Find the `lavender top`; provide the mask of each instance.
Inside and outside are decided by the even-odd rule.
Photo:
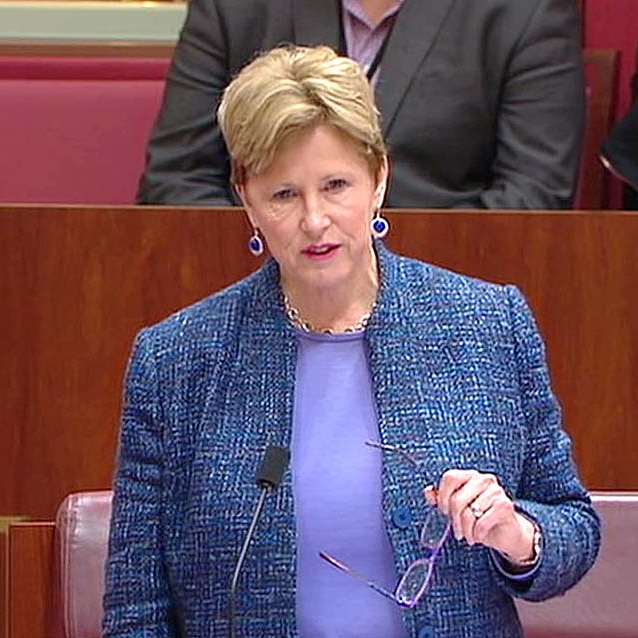
[[[391,589],[396,585],[397,575],[382,513],[381,455],[365,445],[365,439],[379,439],[377,420],[363,333],[336,335],[319,335],[297,331],[299,344],[294,401],[292,448],[292,469],[297,537],[297,621],[300,638],[380,636],[387,638],[403,638],[407,635],[399,607],[322,560],[317,553],[323,549],[339,558],[371,579]]]

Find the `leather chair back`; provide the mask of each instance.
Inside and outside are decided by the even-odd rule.
[[[638,601],[635,594],[635,577],[638,572],[638,492],[614,493],[593,493],[594,504],[603,521],[603,538],[600,555],[595,565],[582,581],[563,596],[541,603],[516,602],[527,638],[638,638]],[[111,491],[72,493],[60,506],[56,521],[61,602],[65,638],[99,638],[101,634],[102,602],[104,587],[104,571],[111,506]]]
[[[108,491],[96,491],[72,494],[65,499],[58,510],[56,518],[56,548],[58,567],[58,581],[60,601],[60,612],[65,638],[101,638],[102,602],[104,587],[104,569],[107,552],[109,523],[111,514],[112,493]]]
[[[586,85],[586,103],[587,111],[580,167],[580,173],[573,208],[583,210],[600,210],[609,208],[609,176],[599,159],[600,149],[610,130],[614,106],[614,98],[617,88],[618,64],[618,50],[595,50],[585,49],[584,54]]]
[[[603,525],[601,550],[594,567],[578,584],[563,596],[539,603],[533,603],[517,600],[516,604],[524,627],[526,638],[638,638],[638,597],[636,593],[636,575],[638,571],[638,492],[610,493],[600,492],[592,496]]]
[[[144,166],[145,146],[160,104],[169,60],[151,58],[44,56],[0,56],[0,202],[112,205],[133,204],[139,178]]]

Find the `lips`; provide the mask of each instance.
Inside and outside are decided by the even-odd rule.
[[[309,246],[302,250],[302,253],[307,256],[313,258],[320,258],[328,256],[334,253],[338,249],[339,245],[337,244],[329,244],[325,243],[327,244],[313,245]]]

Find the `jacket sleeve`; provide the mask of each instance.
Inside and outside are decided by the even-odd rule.
[[[223,91],[229,80],[228,44],[223,23],[218,13],[217,0],[190,0],[186,18],[167,78],[163,102],[147,148],[146,167],[138,188],[137,203],[144,204],[236,206],[229,187],[229,163],[226,148],[216,122],[216,113]]]
[[[162,469],[162,420],[153,355],[142,332],[137,338],[127,373],[115,483],[106,572],[104,605],[103,638],[177,638],[161,547],[160,533]]]
[[[495,574],[501,584],[510,594],[530,600],[542,600],[561,594],[578,582],[594,563],[600,544],[600,523],[587,492],[580,482],[572,459],[570,439],[561,427],[560,409],[551,390],[542,341],[525,300],[516,288],[508,287],[512,328],[516,350],[526,434],[523,465],[518,493],[514,495],[516,506],[539,525],[543,539],[540,563],[529,581],[522,583],[509,579],[495,569]]]
[[[488,188],[482,192],[478,206],[491,209],[559,209],[571,206],[579,165],[585,113],[584,83],[578,3],[571,0],[540,0],[512,55],[502,90],[496,127],[496,148],[492,168],[493,178]]]

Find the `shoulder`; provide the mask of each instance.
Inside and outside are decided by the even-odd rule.
[[[289,39],[292,33],[292,21],[293,17],[292,0],[190,0],[207,7],[209,11],[214,13],[222,28],[232,38],[227,43],[228,49],[242,48],[250,44],[258,45],[268,36],[269,32],[274,30],[277,38],[281,38],[285,33]],[[258,46],[254,47],[252,53],[256,51]]]
[[[456,3],[452,16],[452,23],[465,31],[471,32],[477,30],[491,40],[486,44],[506,46],[516,52],[526,39],[535,35],[539,37],[562,36],[576,31],[580,32],[580,18],[579,3],[572,0],[466,0],[462,3]]]
[[[521,20],[528,20],[534,17],[540,18],[555,11],[566,11],[575,15],[579,14],[578,3],[571,0],[466,0],[463,4],[464,8],[470,11],[475,11],[494,18],[500,17]]]
[[[399,289],[405,294],[409,295],[416,301],[420,296],[430,300],[438,299],[440,304],[447,305],[498,304],[502,304],[507,295],[508,286],[479,279],[409,257],[398,255],[386,250],[382,262],[384,266],[384,274],[388,287]]]
[[[137,347],[152,352],[158,363],[170,364],[183,360],[189,360],[200,355],[226,351],[239,336],[239,332],[246,314],[253,311],[254,307],[277,294],[276,277],[276,265],[271,261],[258,271],[234,284],[191,305],[179,310],[165,319],[140,331],[137,337]]]
[[[448,338],[460,331],[502,339],[523,327],[535,331],[535,323],[524,296],[514,285],[489,282],[404,256],[396,255],[384,248],[379,258],[382,268],[382,297],[384,311],[395,320],[413,327],[433,324],[441,335],[446,334]]]
[[[185,47],[193,56],[195,51],[190,51],[191,46],[197,45],[198,53],[205,59],[215,59],[222,60],[229,77],[233,75],[261,50],[269,49],[279,43],[292,41],[294,35],[293,22],[293,0],[189,0],[187,10],[187,15],[176,50],[177,54]],[[185,60],[182,64],[188,64],[190,60]]]
[[[251,16],[261,16],[266,15],[273,11],[282,11],[288,14],[291,10],[292,0],[195,0],[198,4],[205,5],[208,9],[224,19],[233,20],[241,19],[248,21]]]
[[[439,356],[441,361],[453,362],[451,370],[460,365],[472,365],[487,375],[503,375],[505,370],[509,371],[512,379],[518,376],[521,370],[545,370],[545,347],[533,315],[522,293],[513,285],[488,282],[413,259],[390,254],[384,258],[386,269],[382,277],[382,291],[374,320],[371,324],[375,346],[382,350],[386,360],[393,356],[405,357],[407,353],[419,352],[419,356]]]

